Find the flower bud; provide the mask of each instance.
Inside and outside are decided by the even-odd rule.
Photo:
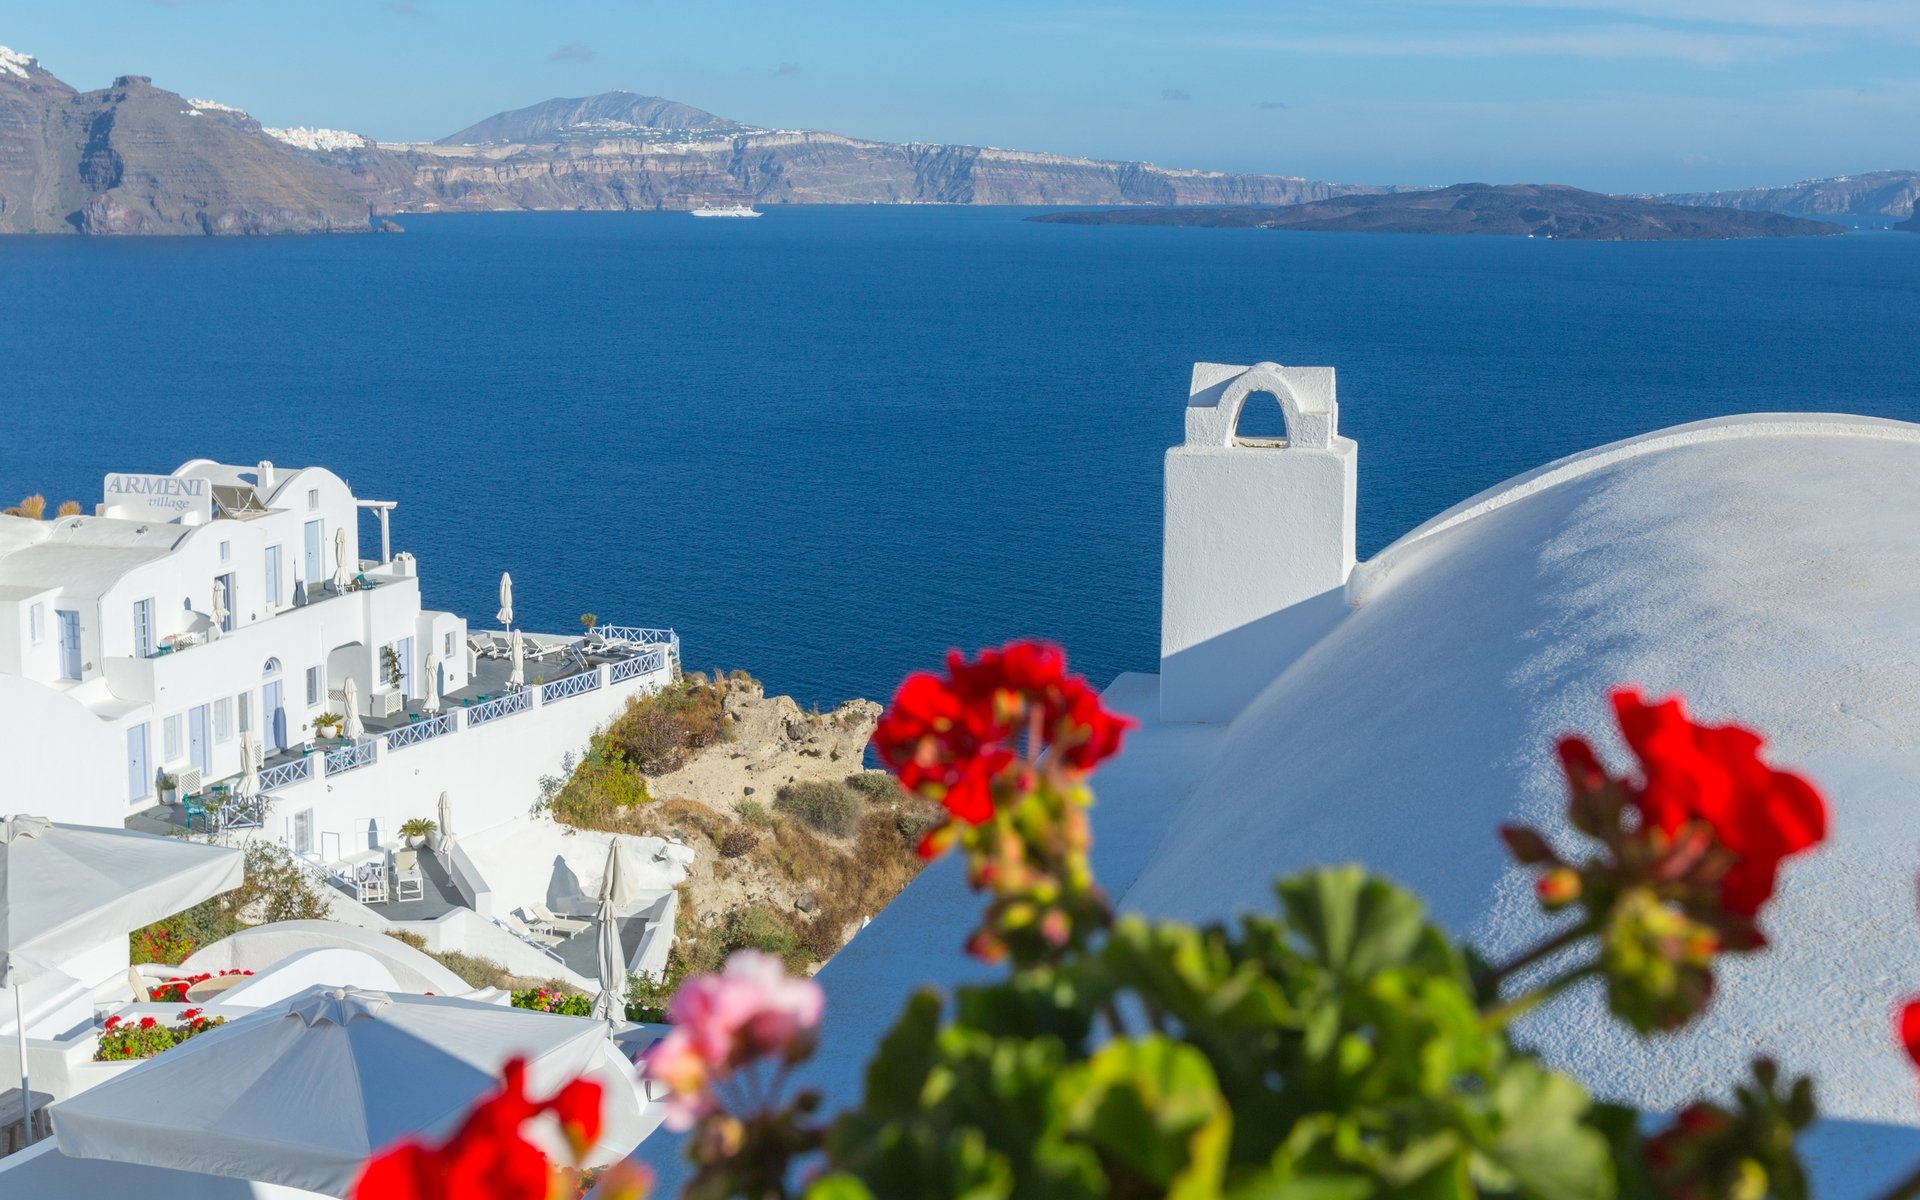
[[[1536,891],[1543,906],[1551,910],[1563,907],[1577,900],[1581,896],[1582,882],[1579,873],[1571,868],[1562,867],[1546,872],[1536,882]]]

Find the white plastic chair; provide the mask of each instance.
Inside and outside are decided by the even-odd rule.
[[[363,904],[387,903],[389,899],[388,881],[385,864],[379,860],[360,864],[355,873],[356,898]]]
[[[394,898],[399,901],[424,899],[423,876],[418,863],[417,851],[404,850],[394,853]]]

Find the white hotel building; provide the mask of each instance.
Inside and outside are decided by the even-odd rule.
[[[391,552],[388,502],[356,499],[343,479],[323,468],[237,467],[196,459],[168,475],[109,475],[96,514],[40,520],[0,516],[0,717],[16,808],[79,824],[116,825],[156,804],[165,778],[186,795],[239,774],[242,737],[265,752],[264,811],[248,811],[244,823],[323,864],[393,841],[400,821],[435,817],[440,792],[448,792],[463,837],[525,818],[541,775],[554,773],[628,697],[672,679],[679,649],[670,631],[618,628],[592,639],[531,637],[524,687],[509,687],[498,635],[471,638],[463,617],[425,608],[413,556]],[[315,717],[343,711],[349,680],[367,731],[355,741],[316,739]],[[379,519],[379,547],[362,546],[360,517],[368,509]],[[429,670],[444,701],[437,715],[424,704]]]

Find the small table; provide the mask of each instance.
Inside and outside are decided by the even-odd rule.
[[[244,974],[233,974],[229,975],[216,975],[191,986],[186,993],[185,1000],[190,1004],[205,1004],[215,999],[226,990],[250,981],[252,977]]]
[[[4,1130],[4,1152],[9,1155],[25,1147],[22,1094],[20,1088],[16,1087],[0,1092],[0,1130]],[[35,1142],[52,1137],[47,1108],[54,1100],[50,1094],[36,1090],[31,1093],[33,1108],[33,1132]]]

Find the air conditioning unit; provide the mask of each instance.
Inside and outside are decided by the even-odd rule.
[[[178,791],[183,795],[190,795],[201,791],[204,783],[203,772],[199,767],[189,767],[176,772]]]

